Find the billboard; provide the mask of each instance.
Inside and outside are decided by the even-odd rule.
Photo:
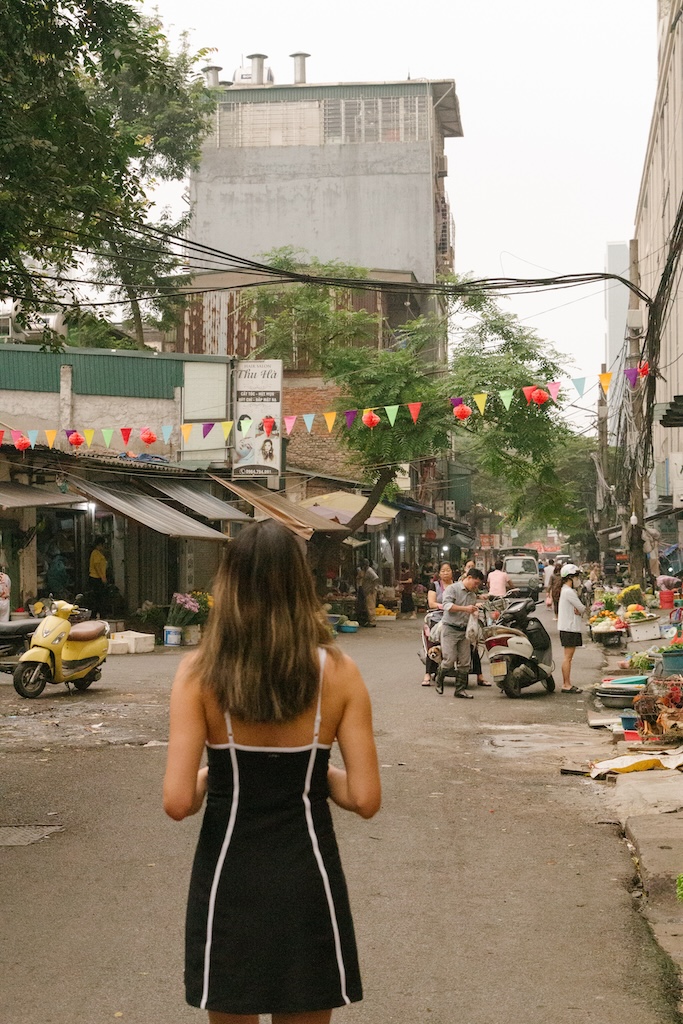
[[[241,360],[236,363],[234,379],[235,402],[234,411],[234,450],[232,470],[233,479],[256,477],[280,477],[282,465],[282,360]]]

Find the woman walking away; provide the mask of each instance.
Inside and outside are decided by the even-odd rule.
[[[559,599],[558,630],[564,654],[562,666],[563,684],[560,693],[579,693],[583,691],[571,683],[571,668],[573,658],[576,648],[582,646],[582,635],[581,631],[582,619],[586,609],[574,589],[575,583],[579,580],[580,569],[572,563],[567,563],[561,569],[562,586]]]
[[[562,567],[560,563],[556,563],[550,583],[550,595],[554,613],[555,620],[557,620],[560,594],[563,583],[563,579],[561,575],[561,569]]]
[[[177,821],[197,812],[208,798],[191,877],[186,923],[185,993],[189,1004],[207,1010],[210,1024],[258,1024],[259,1015],[271,1014],[273,1024],[329,1024],[332,1008],[360,1000],[362,993],[352,919],[327,798],[367,819],[380,809],[380,783],[368,692],[355,663],[334,646],[298,541],[287,531],[271,521],[248,527],[229,546],[215,584],[213,608],[201,649],[182,662],[173,685],[164,808]],[[329,765],[330,749],[337,739],[345,768]],[[199,767],[206,747],[208,767]]]
[[[409,615],[412,620],[416,618],[415,607],[413,597],[413,574],[407,562],[401,562],[401,571],[399,579],[401,588],[401,614]]]

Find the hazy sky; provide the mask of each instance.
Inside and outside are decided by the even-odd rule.
[[[656,82],[656,0],[468,0],[345,0],[344,4],[309,0],[274,0],[222,5],[213,0],[157,0],[144,6],[157,9],[172,36],[188,28],[193,48],[213,47],[207,62],[223,66],[222,78],[231,78],[244,53],[266,52],[277,82],[292,82],[292,51],[309,51],[308,82],[397,80],[408,77],[455,78],[465,137],[446,141],[449,164],[448,190],[456,226],[456,270],[482,276],[528,276],[604,270],[606,242],[630,239]],[[509,299],[505,304],[567,355],[571,376],[597,375],[604,355],[604,293],[599,285],[578,290]],[[595,406],[595,387],[582,404]]]

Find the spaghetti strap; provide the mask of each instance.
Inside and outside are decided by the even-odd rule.
[[[327,652],[325,648],[319,648],[320,670],[318,697],[314,729],[313,744],[317,747],[320,728],[322,707],[322,692],[324,671],[326,662]]]
[[[228,745],[230,748],[234,747],[235,743],[232,729],[232,725],[230,713],[228,709],[226,709],[225,714],[225,718],[228,735]]]

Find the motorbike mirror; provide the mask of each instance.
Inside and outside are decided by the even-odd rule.
[[[74,599],[74,604],[79,605],[83,600],[83,594],[77,594]]]

